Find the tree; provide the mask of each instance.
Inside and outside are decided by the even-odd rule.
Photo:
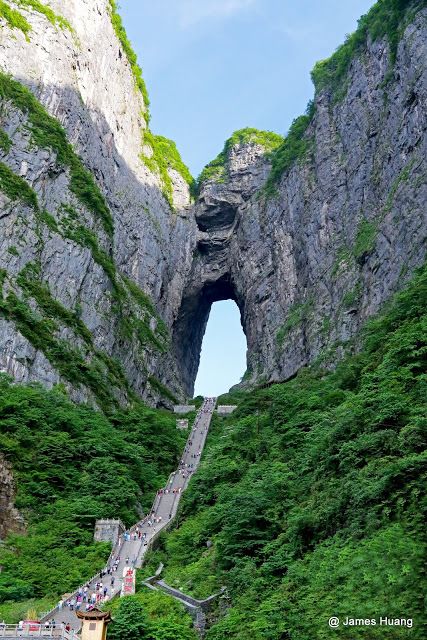
[[[153,623],[150,629],[150,640],[194,640],[195,636],[194,632],[189,628],[172,620],[165,619],[160,621]]]
[[[149,626],[148,619],[143,606],[139,601],[131,596],[127,596],[121,600],[113,621],[110,626],[108,632],[108,636],[109,640],[151,640],[152,636],[149,632]]]

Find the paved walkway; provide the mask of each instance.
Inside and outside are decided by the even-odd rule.
[[[113,566],[114,562],[119,559],[117,571],[102,577],[97,576],[89,582],[88,593],[94,592],[96,583],[101,581],[108,589],[107,596],[111,598],[122,592],[123,578],[129,568],[140,567],[150,545],[159,534],[173,519],[176,514],[182,493],[186,488],[192,475],[198,467],[216,402],[216,398],[205,398],[203,403],[198,413],[184,449],[183,455],[177,470],[170,475],[166,485],[158,491],[150,513],[130,529],[129,534],[130,540],[121,540],[111,554],[107,568]],[[43,617],[43,621],[54,619],[57,624],[65,623],[71,625],[72,629],[79,630],[81,623],[74,611],[64,604],[61,609],[57,608]],[[114,575],[114,585],[111,587],[111,579]],[[138,528],[141,533],[141,538],[136,532]]]

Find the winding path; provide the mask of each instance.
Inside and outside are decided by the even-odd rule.
[[[134,525],[130,530],[130,540],[121,539],[113,550],[106,567],[113,564],[116,559],[120,558],[117,571],[112,574],[115,578],[113,587],[111,587],[111,575],[105,575],[102,579],[98,573],[89,583],[89,593],[93,593],[97,582],[102,581],[104,586],[108,586],[108,594],[109,598],[122,595],[123,577],[128,569],[141,567],[145,554],[155,538],[168,526],[176,514],[182,493],[186,488],[192,475],[196,470],[199,464],[216,402],[216,398],[205,398],[203,403],[196,416],[194,424],[187,440],[181,460],[177,470],[170,475],[166,485],[157,492],[150,514]],[[80,628],[81,622],[65,603],[61,608],[57,607],[48,613],[42,618],[42,622],[54,619],[57,625],[62,623],[69,624],[74,631]],[[142,535],[140,539],[136,534],[137,527]]]

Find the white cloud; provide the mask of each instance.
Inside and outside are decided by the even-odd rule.
[[[179,0],[178,11],[178,17],[179,23],[182,28],[188,28],[193,26],[198,23],[211,19],[220,19],[227,18],[254,5],[257,0]]]

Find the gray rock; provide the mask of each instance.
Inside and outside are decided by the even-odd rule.
[[[153,404],[171,404],[157,380],[181,400],[192,393],[206,324],[213,301],[230,298],[238,304],[248,345],[248,383],[285,379],[320,356],[331,367],[363,324],[396,291],[401,289],[425,257],[426,217],[426,10],[422,11],[404,31],[391,79],[386,83],[390,56],[386,42],[369,42],[365,53],[350,64],[347,95],[337,104],[325,90],[316,96],[316,114],[306,134],[313,139],[313,152],[282,175],[275,198],[267,199],[261,192],[270,172],[270,162],[258,144],[237,145],[230,150],[224,183],[206,182],[192,207],[186,182],[172,169],[174,212],[163,197],[160,178],[141,161],[144,126],[142,96],[136,89],[130,66],[110,24],[107,1],[53,0],[52,7],[71,22],[76,34],[55,27],[35,11],[25,13],[33,27],[28,42],[20,32],[1,25],[0,68],[25,84],[64,127],[68,137],[106,199],[114,221],[114,237],[110,238],[99,221],[76,197],[70,188],[70,174],[49,148],[36,148],[30,137],[27,114],[2,100],[2,125],[13,142],[9,152],[0,151],[0,159],[35,190],[41,210],[47,211],[58,227],[47,224],[33,209],[0,193],[0,268],[8,271],[2,295],[15,294],[41,319],[47,314],[21,287],[19,275],[29,262],[40,265],[40,278],[56,301],[80,318],[94,339],[90,346],[71,324],[58,321],[53,335],[80,353],[87,363],[99,362],[99,352],[119,361],[130,386],[115,382],[110,391],[122,405],[130,401],[132,392]],[[29,342],[11,318],[0,317],[0,367],[21,381],[38,380],[49,386],[63,381],[76,401],[98,402],[91,389],[66,378],[49,355]],[[67,224],[77,224],[95,236],[102,255],[114,263],[118,282],[127,292],[119,309],[111,277],[92,249],[66,232]],[[140,286],[155,307],[142,309],[127,290],[125,276]],[[172,348],[161,338],[159,315],[171,333]],[[68,220],[64,204],[76,211],[75,222]],[[163,346],[144,338],[149,329]]]
[[[427,224],[426,190],[427,13],[424,9],[406,29],[399,46],[392,78],[385,84],[389,66],[389,51],[386,42],[369,42],[366,53],[353,61],[349,71],[347,95],[336,105],[326,91],[316,96],[316,114],[306,135],[313,139],[313,152],[283,175],[274,198],[260,197],[260,188],[268,176],[269,164],[260,147],[251,144],[233,148],[229,155],[225,182],[217,184],[212,179],[204,184],[194,210],[199,230],[193,262],[174,329],[175,351],[183,366],[183,381],[190,394],[198,366],[201,343],[212,302],[226,298],[235,300],[240,309],[242,324],[248,343],[247,383],[287,379],[302,367],[320,358],[325,366],[331,366],[343,353],[343,345],[356,335],[367,318],[378,311],[386,300],[405,285],[416,267],[424,262]],[[362,231],[371,230],[371,241],[362,241]]]
[[[10,464],[5,460],[4,456],[0,454],[0,540],[3,540],[9,532],[23,533],[25,529],[25,522],[22,516],[14,506],[15,490],[15,484]]]

